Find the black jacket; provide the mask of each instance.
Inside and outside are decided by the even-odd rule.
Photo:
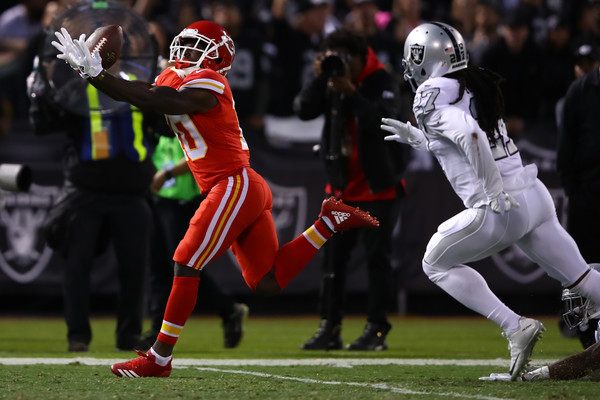
[[[562,117],[560,121],[557,151],[557,169],[566,194],[570,195],[576,192],[586,192],[590,194],[600,194],[600,70],[597,68],[591,72],[573,82],[570,86],[566,94]]]
[[[401,119],[398,84],[390,73],[383,69],[379,69],[364,78],[353,96],[342,96],[327,89],[327,78],[315,78],[308,82],[294,100],[294,110],[301,120],[311,120],[325,113],[325,120],[319,153],[320,157],[324,160],[329,179],[335,188],[343,189],[347,182],[344,159],[341,153],[340,143],[344,133],[345,122],[348,115],[354,115],[357,128],[359,158],[371,192],[376,193],[392,186],[400,184],[403,172],[408,160],[408,148],[400,143],[384,141],[386,133],[380,129],[382,117]]]

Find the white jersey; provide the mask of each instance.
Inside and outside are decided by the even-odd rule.
[[[495,139],[491,141],[477,123],[472,94],[467,89],[459,102],[452,104],[459,96],[459,83],[454,79],[439,77],[428,80],[419,86],[414,99],[413,110],[419,126],[426,138],[428,149],[437,159],[454,190],[467,208],[476,208],[488,204],[490,200],[497,197],[504,191],[512,194],[521,191],[535,182],[538,169],[533,165],[524,168],[518,151],[513,141],[507,135],[503,120],[499,122]]]

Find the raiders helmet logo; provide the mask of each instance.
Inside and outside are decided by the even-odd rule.
[[[423,62],[424,56],[424,46],[422,45],[414,44],[410,46],[411,60],[415,63],[413,64],[419,65]]]

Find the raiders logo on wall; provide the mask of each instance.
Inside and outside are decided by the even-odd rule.
[[[59,193],[59,187],[48,187],[32,185],[28,193],[22,193],[4,192],[0,195],[4,197],[4,207],[0,207],[0,270],[15,282],[26,283],[34,281],[44,270],[48,264],[53,252],[47,245],[42,230],[43,222],[49,210]]]

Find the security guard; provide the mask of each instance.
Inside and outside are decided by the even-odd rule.
[[[65,156],[65,182],[62,195],[51,211],[47,223],[49,244],[63,256],[65,261],[64,290],[64,307],[68,332],[69,350],[74,352],[87,351],[92,335],[89,321],[90,305],[90,273],[95,257],[104,251],[110,241],[117,259],[119,292],[117,311],[116,346],[119,350],[131,349],[138,344],[142,328],[145,267],[148,261],[150,235],[152,219],[149,188],[155,169],[152,159],[153,145],[145,127],[143,113],[134,107],[109,115],[101,113],[101,104],[105,95],[97,91],[91,84],[85,90],[90,111],[88,118],[72,115],[64,121],[64,127],[70,140]],[[105,274],[105,279],[111,280],[115,277]]]

